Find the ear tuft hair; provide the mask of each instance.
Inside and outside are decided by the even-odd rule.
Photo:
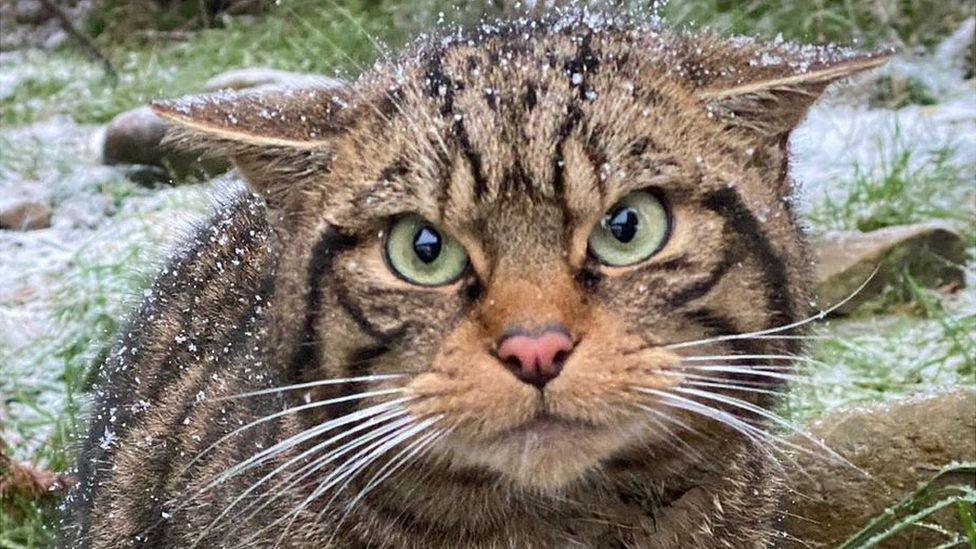
[[[231,158],[254,190],[263,196],[272,207],[282,206],[298,175],[307,175],[318,164],[326,164],[331,154],[332,144],[337,136],[345,131],[351,116],[346,90],[333,87],[313,87],[309,88],[261,88],[239,92],[221,92],[153,103],[152,108],[155,113],[171,124],[166,140],[184,146]]]
[[[347,107],[345,94],[335,88],[261,88],[239,92],[219,92],[211,94],[191,96],[171,101],[156,102],[151,105],[156,114],[176,125],[183,137],[226,147],[276,147],[306,149],[327,145],[330,136],[341,131],[342,127],[336,124],[339,112]]]
[[[787,44],[760,45],[748,40],[737,39],[727,42],[718,64],[714,58],[705,72],[711,75],[696,82],[696,95],[712,115],[722,120],[730,129],[745,132],[749,137],[766,141],[781,139],[801,122],[809,109],[830,84],[854,75],[884,65],[891,51],[863,54],[832,46],[798,46]]]

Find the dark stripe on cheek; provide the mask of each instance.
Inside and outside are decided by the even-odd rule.
[[[363,347],[352,352],[348,361],[345,365],[345,377],[358,377],[372,374],[373,365],[375,361],[385,355],[391,350],[385,343],[373,346]],[[360,382],[323,386],[323,398],[327,399],[356,394],[366,390],[366,385]],[[347,401],[328,406],[328,416],[335,418],[341,417],[352,412],[362,401]]]
[[[331,269],[332,263],[336,255],[353,247],[356,243],[356,238],[339,233],[335,228],[329,227],[322,235],[313,248],[307,276],[308,291],[305,301],[305,317],[302,330],[289,364],[289,373],[292,379],[302,379],[304,373],[314,368],[321,358],[318,338],[316,332],[322,299],[322,282]]]
[[[682,314],[693,322],[705,328],[708,337],[735,335],[740,333],[733,320],[710,308],[701,308],[687,311]],[[758,340],[734,339],[722,343],[730,347],[737,354],[762,354],[764,350],[762,344]]]
[[[677,308],[706,295],[729,271],[737,259],[736,255],[729,249],[725,247],[722,257],[718,263],[707,275],[704,280],[692,284],[673,294],[667,298],[667,304],[672,308]]]
[[[379,342],[387,342],[399,337],[404,333],[407,323],[405,322],[399,327],[385,332],[369,321],[368,316],[357,304],[353,302],[346,289],[341,283],[341,281],[336,281],[336,285],[334,289],[334,294],[338,303],[343,310],[353,321],[360,330]]]
[[[736,236],[746,243],[744,247],[757,258],[762,272],[768,306],[772,309],[773,325],[786,323],[794,319],[794,305],[790,290],[790,281],[784,261],[776,253],[757,220],[743,203],[737,192],[730,188],[724,188],[708,194],[703,202],[703,206],[723,216],[730,224]]]

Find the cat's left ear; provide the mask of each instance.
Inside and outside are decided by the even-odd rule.
[[[231,158],[252,189],[263,197],[273,208],[285,208],[303,179],[315,173],[317,167],[326,168],[333,153],[335,138],[346,130],[352,117],[346,89],[334,86],[256,89],[239,92],[220,92],[152,104],[153,111],[169,123],[167,140],[182,147]]]
[[[710,115],[722,120],[730,129],[744,132],[746,136],[763,141],[779,141],[801,122],[809,109],[830,84],[854,75],[884,65],[891,52],[868,54],[853,54],[847,51],[810,48],[798,48],[793,51],[784,48],[750,49],[747,54],[733,55],[725,60],[724,66],[715,66],[713,70],[721,76],[705,83],[696,91],[696,95],[709,111]]]

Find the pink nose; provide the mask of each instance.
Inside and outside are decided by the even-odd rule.
[[[541,389],[550,381],[559,375],[566,358],[574,346],[573,341],[563,328],[551,328],[537,335],[530,336],[518,333],[505,337],[499,342],[497,354],[499,358],[504,361],[518,378]]]

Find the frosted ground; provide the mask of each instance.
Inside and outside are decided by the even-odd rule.
[[[0,201],[28,197],[48,203],[55,209],[51,228],[31,232],[0,231],[0,430],[14,458],[65,471],[82,416],[91,363],[97,360],[169,251],[227,195],[241,185],[231,174],[215,181],[149,189],[129,181],[124,170],[99,165],[100,125],[81,124],[66,115],[44,116],[58,110],[53,97],[9,104],[0,133]],[[971,29],[925,57],[898,56],[885,71],[890,76],[915,78],[928,90],[927,105],[909,104],[897,109],[872,106],[872,83],[841,86],[817,107],[793,139],[793,170],[802,187],[799,206],[813,235],[832,229],[853,229],[878,215],[878,207],[893,207],[900,223],[942,218],[962,231],[969,243],[968,288],[951,294],[913,289],[913,304],[886,306],[884,315],[859,314],[856,318],[819,323],[812,347],[817,362],[806,367],[813,383],[796,387],[787,411],[800,424],[838,406],[886,400],[911,393],[942,391],[963,384],[976,385],[976,226],[976,90],[973,79],[966,80],[960,53],[973,38]],[[79,93],[98,79],[97,69],[88,64],[13,52],[0,57],[0,99],[22,94],[25,82],[74,81]],[[900,177],[902,186],[884,205],[854,196],[852,190]]]

